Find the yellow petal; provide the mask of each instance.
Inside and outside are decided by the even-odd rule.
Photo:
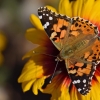
[[[0,51],[3,51],[5,49],[7,40],[6,39],[5,35],[0,31]]]
[[[49,6],[47,5],[46,7],[54,12],[58,13],[57,12],[56,9],[51,6]]]
[[[36,29],[35,28],[31,28],[27,30],[25,35],[27,39],[35,44],[44,45],[48,43],[49,44],[51,42],[47,35],[46,35],[45,31]]]
[[[82,18],[84,18],[88,19],[91,15],[92,8],[95,8],[93,7],[94,3],[95,0],[87,0],[84,2],[84,6],[82,10],[82,15],[81,13]]]
[[[72,15],[73,17],[80,16],[82,12],[83,3],[85,3],[83,1],[85,0],[75,0],[77,1],[73,1],[72,4]]]
[[[48,50],[47,45],[46,47],[42,46],[38,46],[38,47],[25,54],[22,59],[24,59],[30,57],[30,59],[34,61],[34,63],[36,63],[38,65],[42,65],[44,68],[44,66],[48,66],[45,62],[45,60],[49,59],[48,60],[48,65],[50,63],[52,67],[52,63],[53,63],[50,56],[44,56],[47,55],[52,54],[52,51],[55,49],[51,47],[52,48]],[[48,45],[50,48],[49,44]],[[27,63],[26,65],[28,66]],[[47,70],[47,67],[46,68]]]
[[[23,60],[26,58],[28,58],[32,56],[33,56],[34,53],[32,52],[35,50],[32,50],[30,51],[23,56],[22,59]]]
[[[32,14],[31,13],[30,20],[31,22],[37,29],[44,30],[42,25],[39,19],[36,15]]]
[[[91,94],[89,92],[88,94],[84,96],[85,95],[81,95],[78,91],[77,98],[78,96],[78,100],[91,100]]]
[[[100,76],[96,75],[95,77],[96,77],[99,83],[100,83]]]
[[[74,85],[72,85],[70,95],[70,99],[73,100],[78,100],[78,98],[77,93],[78,93]]]
[[[47,87],[43,90],[43,93],[48,93],[48,94],[52,94],[51,100],[58,100],[58,98],[60,97],[61,93],[60,89],[61,89],[61,85],[60,85],[60,82],[58,83],[58,81],[59,79],[58,80],[54,80],[53,78],[52,83],[48,84]],[[58,83],[58,84],[57,84]]]
[[[62,91],[61,92],[61,96],[57,99],[60,100],[70,100],[69,90],[70,89],[66,88]]]
[[[65,76],[61,73],[59,74],[52,79],[51,83],[47,85],[47,86],[43,91],[43,93],[47,93],[52,94],[51,100],[70,100],[69,92],[68,85],[69,83],[70,85],[69,81],[70,82],[68,78],[65,77],[67,76]]]
[[[41,89],[44,84],[44,82],[46,78],[45,76],[43,77],[38,79],[34,82],[32,90],[35,95],[39,94],[38,93],[38,90],[42,91],[42,89]]]
[[[43,67],[35,64],[33,61],[34,60],[29,60],[25,65],[22,71],[22,73],[18,79],[18,81],[19,83],[27,81],[34,79],[39,78],[43,76]]]
[[[95,2],[91,11],[90,21],[91,20],[96,21],[97,23],[97,20],[99,24],[100,22],[100,7],[99,3],[100,5],[100,0],[99,0],[95,1]]]
[[[70,4],[69,0],[60,0],[59,7],[58,9],[60,14],[64,14],[70,17],[72,17],[72,11],[71,2]]]
[[[52,95],[51,100],[58,100],[58,99],[60,96],[61,95],[60,88],[58,88],[51,93]]]
[[[35,48],[29,52],[24,55],[22,59],[23,59],[34,56],[35,55],[39,56],[40,54],[44,54],[45,52],[45,54],[49,52],[47,51],[49,51],[47,47],[41,46],[39,46]],[[39,59],[38,57],[37,59]]]
[[[96,82],[98,81],[92,80],[92,85],[91,92],[90,90],[92,100],[98,100],[100,97],[100,83]]]
[[[29,90],[36,79],[31,80],[26,82],[23,82],[22,85],[23,92],[25,92]]]

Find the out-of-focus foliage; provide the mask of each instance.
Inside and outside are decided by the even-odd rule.
[[[4,36],[3,32],[0,31],[0,64],[1,66],[4,60],[4,58],[2,53],[6,46],[6,42],[7,42],[5,35]]]
[[[31,92],[28,92],[27,95],[21,91],[21,85],[17,83],[17,80],[26,61],[22,61],[22,56],[31,49],[35,46],[25,39],[25,32],[29,27],[33,27],[30,23],[29,18],[31,14],[37,14],[38,7],[47,5],[51,5],[57,7],[59,0],[0,0],[0,100],[41,100],[41,97],[44,96],[40,94],[38,97],[34,96]],[[1,32],[2,30],[2,34]]]

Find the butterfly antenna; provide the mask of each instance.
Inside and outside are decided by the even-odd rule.
[[[32,52],[35,54],[42,54],[47,56],[56,57],[58,56],[56,56],[44,53],[40,53],[35,51]]]
[[[51,83],[52,80],[55,74],[58,64],[59,60],[58,59],[54,70],[53,75],[52,75],[49,83]]]

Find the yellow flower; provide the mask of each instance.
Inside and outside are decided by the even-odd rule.
[[[1,66],[4,60],[4,58],[2,52],[5,48],[6,46],[6,38],[4,34],[2,34],[4,33],[0,31],[0,64]]]
[[[44,82],[45,84],[45,79],[49,77],[53,74],[56,64],[55,58],[54,57],[45,55],[46,54],[50,54],[54,56],[56,56],[59,52],[51,42],[45,32],[42,26],[38,17],[32,14],[30,18],[31,21],[35,28],[31,28],[26,31],[26,37],[27,39],[35,44],[36,44],[40,45],[36,48],[27,53],[23,58],[24,59],[28,57],[29,59],[27,63],[26,63],[18,80],[19,83],[22,83],[22,88],[24,92],[29,90],[32,86],[32,89],[33,93],[37,95],[39,90],[44,93],[47,93],[52,94],[51,100],[97,100],[100,96],[100,63],[97,67],[96,71],[92,80],[92,87],[90,93],[89,93],[85,96],[80,94],[77,90],[73,84],[71,84],[71,80],[69,76],[68,75],[64,62],[60,62],[58,65],[57,70],[61,70],[61,72],[59,73],[53,78],[51,83],[46,86],[48,87],[44,88],[43,89]],[[77,0],[69,2],[69,0],[60,0],[58,11],[58,13],[64,14],[70,17],[79,16],[90,21],[98,27],[100,31],[100,9],[99,3],[100,5],[100,0]],[[46,6],[50,9],[56,12],[57,12],[55,8],[48,6]],[[36,53],[33,52],[36,51]]]

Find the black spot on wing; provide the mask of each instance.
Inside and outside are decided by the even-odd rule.
[[[79,26],[78,25],[78,23],[75,23],[75,27]]]
[[[87,31],[90,31],[90,29],[87,29]]]
[[[74,24],[76,21],[73,17],[72,20],[71,24]]]
[[[57,32],[57,35],[54,37],[59,37],[60,39],[60,36],[61,32]]]
[[[67,30],[67,26],[64,25],[59,29],[63,30]]]
[[[58,39],[56,38],[55,36],[52,40],[54,41]]]
[[[79,17],[78,18],[77,16],[76,21],[79,21]]]
[[[88,19],[87,21],[86,19],[85,23],[89,23]]]
[[[79,25],[80,28],[82,25]]]

